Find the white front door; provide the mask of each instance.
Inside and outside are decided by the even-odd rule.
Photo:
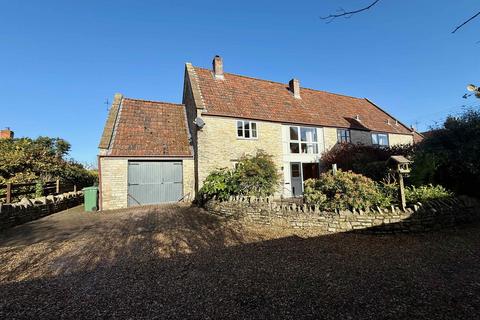
[[[301,167],[301,163],[297,162],[293,162],[295,163],[291,163],[291,179],[292,195],[295,196],[301,196],[303,192],[302,191],[302,178]]]

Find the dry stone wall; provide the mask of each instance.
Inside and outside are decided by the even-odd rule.
[[[0,230],[5,229],[37,219],[78,205],[83,202],[83,191],[78,191],[76,192],[70,192],[58,195],[53,195],[32,199],[23,198],[20,202],[9,204],[0,204]]]
[[[269,225],[274,224],[289,225],[295,228],[317,228],[322,231],[334,233],[341,232],[355,231],[369,233],[398,233],[421,232],[437,229],[450,227],[464,223],[480,220],[480,206],[477,200],[466,197],[453,198],[433,201],[423,204],[419,203],[407,208],[404,212],[397,207],[383,208],[378,207],[365,210],[348,210],[332,212],[324,212],[313,206],[277,202],[272,199],[245,198],[239,197],[225,201],[211,200],[204,204],[205,209],[211,213],[225,217],[233,218],[256,224]]]

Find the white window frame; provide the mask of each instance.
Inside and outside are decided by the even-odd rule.
[[[351,133],[350,129],[338,128],[337,131],[337,142],[340,143],[351,143]],[[342,132],[344,132],[346,133],[346,141],[342,141],[345,136],[345,135],[342,135]]]
[[[316,127],[300,126],[288,126],[288,149],[290,154],[319,154],[318,132]],[[302,141],[301,138],[301,130],[303,129],[313,129],[314,131],[314,137],[316,137],[316,141],[308,141],[308,135],[306,141]],[[291,135],[290,132],[291,128],[296,128],[297,130],[297,136],[298,134],[297,140],[291,139]],[[291,145],[293,144],[297,144],[298,146],[298,152],[292,152]],[[302,146],[304,143],[307,147],[307,152],[302,152]],[[313,152],[308,152],[309,148],[310,145],[313,150]]]
[[[237,139],[252,140],[254,140],[258,139],[259,134],[258,129],[258,125],[256,121],[244,120],[237,120],[235,121],[236,127],[236,133]],[[245,133],[248,129],[249,135],[249,137],[245,137]],[[241,133],[240,135],[239,124],[241,123],[242,130],[241,128]],[[255,130],[251,129],[253,124],[255,126]],[[248,128],[247,130],[246,128],[246,124],[248,124]],[[255,136],[253,136],[253,133],[255,133]]]
[[[372,133],[371,136],[372,145],[375,146],[384,147],[388,147],[389,145],[389,135],[387,133],[375,132],[377,133]],[[379,135],[382,135],[386,137],[386,143],[388,144],[379,144]],[[376,136],[376,143],[374,143],[374,136]]]

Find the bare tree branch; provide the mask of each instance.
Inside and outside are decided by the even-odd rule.
[[[349,11],[345,11],[342,7],[337,11],[340,13],[333,14],[327,15],[329,16],[320,17],[321,19],[326,20],[330,20],[326,22],[328,23],[332,22],[335,19],[341,17],[350,18],[352,15],[368,10],[377,4],[380,0],[376,0],[372,2],[367,6],[356,10]],[[480,11],[456,27],[452,32],[452,34],[456,33],[459,29],[479,16],[480,16]]]
[[[467,20],[465,21],[454,29],[452,32],[452,34],[454,33],[468,23],[474,19],[478,16],[480,15],[480,11],[478,12],[473,16]]]
[[[363,8],[351,11],[346,11],[342,8],[340,8],[339,13],[335,14],[331,14],[327,16],[323,17],[320,17],[320,18],[325,20],[329,19],[328,23],[339,17],[344,17],[349,18],[354,14],[362,12],[368,10],[378,3],[381,0],[376,0],[369,5]]]

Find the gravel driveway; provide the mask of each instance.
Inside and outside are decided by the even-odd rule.
[[[0,236],[0,319],[25,318],[47,319],[54,318],[90,319],[94,318],[225,319],[470,319],[478,317],[480,306],[480,224],[473,225],[459,229],[439,231],[426,234],[377,236],[346,233],[342,234],[324,235],[287,229],[246,226],[209,215],[198,209],[179,205],[168,205],[98,214],[87,214],[76,208],[8,230]]]

